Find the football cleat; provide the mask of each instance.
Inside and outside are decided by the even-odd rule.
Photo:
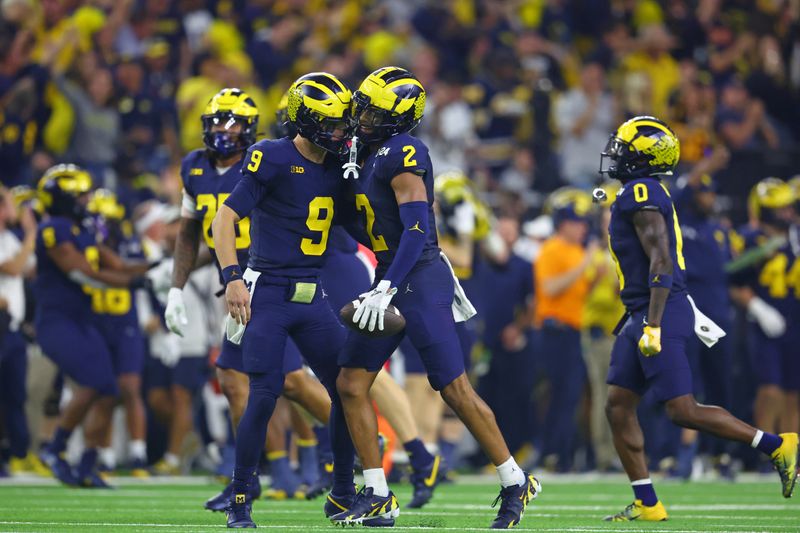
[[[333,485],[333,463],[320,463],[319,474],[317,480],[307,488],[305,496],[309,500],[314,499],[328,491]]]
[[[39,457],[32,452],[28,452],[26,456],[21,458],[11,457],[8,464],[10,475],[27,473],[36,475],[42,477],[53,477],[52,473],[45,464],[41,461]]]
[[[176,476],[181,474],[181,469],[179,465],[172,465],[162,458],[162,459],[155,463],[152,469],[154,474],[160,476]]]
[[[229,504],[233,488],[232,482],[227,484],[223,490],[218,494],[205,502],[204,508],[213,512],[224,512]],[[254,477],[248,488],[250,501],[257,500],[261,494],[261,490],[260,481],[258,475],[254,475]]]
[[[386,498],[374,495],[372,487],[363,487],[356,495],[349,509],[329,517],[332,523],[336,525],[353,525],[358,524],[370,527],[392,527],[400,513],[399,505],[394,495],[390,490]]]
[[[55,454],[44,448],[40,454],[40,458],[45,465],[49,468],[53,475],[60,481],[66,485],[71,486],[78,486],[78,481],[71,467],[63,457],[62,454]]]
[[[84,488],[107,489],[112,489],[113,487],[106,482],[103,478],[96,470],[92,470],[85,475],[79,479],[79,486]]]
[[[227,518],[227,528],[257,528],[251,517],[252,505],[247,499],[245,494],[232,494],[228,505],[225,510]]]
[[[797,433],[785,433],[778,435],[783,439],[781,446],[771,454],[771,460],[774,467],[778,472],[780,476],[782,485],[782,491],[784,498],[790,498],[794,490],[796,484],[798,473],[798,453],[800,444]]]
[[[329,493],[326,498],[324,509],[325,516],[328,518],[348,510],[352,505],[355,498],[355,494],[340,495],[336,495],[332,493]]]
[[[441,456],[437,454],[434,459],[433,463],[427,468],[418,472],[414,471],[411,475],[411,482],[413,486],[413,496],[411,502],[407,504],[407,508],[421,508],[431,500],[435,487],[446,477],[446,471]]]
[[[135,478],[144,479],[151,477],[150,472],[144,460],[136,459],[131,461],[130,466],[130,475]]]
[[[500,508],[491,526],[492,529],[506,529],[514,527],[520,523],[529,502],[537,498],[542,489],[539,480],[532,475],[524,472],[526,480],[524,485],[518,485],[507,487],[502,487],[499,494],[491,506],[494,507],[500,502]]]
[[[614,515],[607,516],[602,519],[606,521],[620,522],[637,520],[642,521],[664,521],[668,520],[668,515],[663,505],[660,500],[653,506],[644,506],[641,500],[637,499],[622,511]]]
[[[285,458],[279,467],[277,462],[272,464],[272,471],[270,487],[265,491],[264,498],[274,500],[301,499],[305,499],[305,493],[300,488],[300,480],[290,466]]]

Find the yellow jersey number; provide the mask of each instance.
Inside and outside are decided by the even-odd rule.
[[[366,228],[371,244],[373,252],[379,252],[388,250],[388,247],[383,236],[381,235],[374,235],[375,214],[366,194],[356,194],[356,206],[358,211],[365,210],[366,220]]]
[[[84,291],[91,295],[92,303],[92,309],[95,313],[121,316],[127,314],[131,309],[131,305],[132,299],[130,290],[126,288],[110,288],[102,289],[84,286]],[[93,270],[99,270],[99,260],[100,260],[98,248],[94,246],[89,246],[84,251],[86,258]]]
[[[413,157],[416,153],[416,148],[412,145],[407,145],[402,148],[402,151],[406,154],[403,160],[404,167],[412,167],[417,165],[417,161]]]
[[[790,269],[789,266],[789,259],[785,254],[779,253],[769,260],[762,268],[759,278],[759,283],[768,289],[769,295],[774,298],[786,298],[789,294],[789,289],[793,289],[796,298],[800,298],[800,258],[795,260]]]
[[[320,256],[325,252],[330,229],[333,220],[334,210],[334,202],[332,197],[315,197],[309,204],[309,212],[306,225],[309,230],[320,233],[319,242],[315,242],[315,240],[310,238],[303,238],[300,247],[302,251],[305,255]]]
[[[202,225],[203,236],[210,250],[215,248],[211,229],[213,220],[219,208],[224,202],[230,194],[226,193],[222,193],[217,195],[211,194],[198,194],[196,200],[196,207],[197,211],[204,210]],[[250,245],[250,221],[247,217],[238,221],[236,225],[236,239],[235,243],[236,249],[247,249]],[[258,160],[260,164],[260,156]]]

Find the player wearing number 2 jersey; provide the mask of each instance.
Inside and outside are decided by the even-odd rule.
[[[539,482],[517,466],[502,437],[492,412],[471,387],[464,370],[464,359],[457,333],[452,307],[456,297],[454,275],[440,255],[433,210],[433,169],[426,145],[409,134],[423,116],[426,94],[421,84],[410,72],[398,67],[384,67],[368,75],[354,96],[354,122],[357,128],[356,136],[367,145],[367,156],[351,197],[363,223],[359,236],[363,244],[372,247],[378,260],[375,285],[358,307],[353,319],[364,330],[383,329],[383,315],[391,299],[406,319],[405,332],[382,338],[370,337],[351,330],[339,360],[342,368],[337,384],[345,409],[348,425],[364,469],[365,488],[345,505],[346,509],[330,518],[337,523],[387,524],[399,513],[397,500],[388,488],[376,443],[377,423],[368,392],[380,368],[406,335],[419,352],[432,387],[437,390],[470,430],[498,470],[502,487],[498,500],[503,500],[492,527],[507,528],[517,524],[529,501],[537,496]],[[432,487],[437,481],[435,467],[427,486]],[[335,488],[331,497],[342,497]]]
[[[695,310],[687,296],[682,236],[674,206],[667,190],[660,181],[662,176],[671,175],[679,160],[680,147],[677,137],[665,123],[653,117],[640,116],[623,123],[611,137],[601,159],[601,172],[621,181],[623,185],[611,209],[609,245],[617,265],[622,299],[628,313],[618,329],[618,336],[613,348],[608,378],[609,394],[606,407],[617,451],[632,485],[635,501],[619,513],[605,518],[610,521],[649,520],[667,520],[666,510],[657,497],[646,466],[642,432],[638,422],[636,408],[646,389],[652,389],[657,399],[664,403],[668,416],[678,425],[711,433],[722,438],[748,443],[769,456],[781,476],[783,497],[791,497],[797,475],[798,437],[796,433],[777,435],[762,432],[737,419],[722,408],[698,404],[693,396],[691,374],[686,352],[686,344],[694,329],[703,342],[714,343],[720,335],[712,335],[716,326]],[[604,168],[605,158],[611,163]]]
[[[335,392],[336,358],[344,340],[344,330],[328,303],[319,281],[320,270],[324,262],[340,189],[343,185],[341,165],[337,158],[345,149],[351,93],[338,79],[328,73],[312,73],[299,78],[289,90],[287,114],[298,135],[293,139],[263,140],[250,147],[244,159],[241,178],[231,195],[223,202],[213,222],[214,241],[226,287],[226,298],[230,314],[239,324],[246,325],[241,341],[243,365],[250,379],[250,392],[246,409],[238,426],[232,500],[228,512],[228,527],[253,527],[248,490],[264,444],[266,427],[284,383],[283,354],[288,338],[292,339],[332,397],[331,434],[334,457],[334,485],[340,483],[352,490],[353,449]],[[247,271],[243,273],[235,253],[235,224],[249,215],[251,222],[251,245]]]

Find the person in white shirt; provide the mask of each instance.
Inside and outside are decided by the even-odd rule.
[[[30,208],[24,205],[19,211],[19,221],[23,236],[22,242],[8,226],[18,217],[11,193],[0,185],[0,403],[5,414],[5,430],[9,440],[11,456],[9,462],[9,469],[12,474],[27,472],[40,472],[45,471],[35,454],[29,452],[30,436],[25,414],[27,362],[27,342],[19,329],[25,314],[25,297],[23,279],[24,274],[32,269],[35,263],[34,256],[37,223]]]

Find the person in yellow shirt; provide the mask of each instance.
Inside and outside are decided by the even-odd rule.
[[[572,465],[575,431],[574,420],[586,381],[586,371],[581,348],[581,330],[585,303],[592,284],[587,272],[600,245],[593,239],[585,246],[589,227],[588,218],[592,209],[591,195],[579,189],[566,187],[553,192],[550,202],[556,233],[544,243],[534,266],[535,278],[535,302],[534,325],[539,331],[539,349],[550,386],[551,393],[544,426],[547,430],[544,436],[543,449],[544,465],[561,471],[568,471]]]
[[[586,299],[583,315],[582,332],[582,344],[584,361],[586,365],[591,395],[590,420],[590,429],[596,469],[600,471],[606,471],[613,467],[616,456],[609,424],[606,418],[605,409],[608,387],[606,380],[614,338],[613,331],[618,321],[625,311],[619,295],[619,283],[609,250],[604,247],[597,250],[591,257],[587,273],[590,278],[596,280]],[[607,191],[608,199],[600,216],[601,243],[607,240],[608,224],[611,217],[609,208],[617,191]]]

